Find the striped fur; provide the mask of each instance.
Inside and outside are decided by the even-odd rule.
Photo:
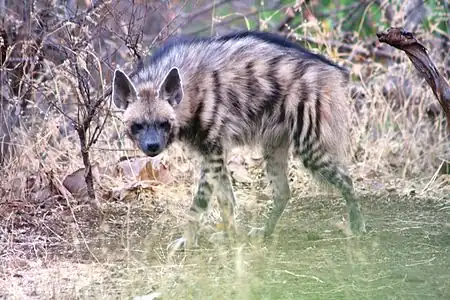
[[[270,237],[290,197],[290,192],[287,177],[287,157],[291,150],[312,173],[334,185],[342,192],[349,208],[351,229],[356,233],[365,232],[365,227],[359,203],[354,194],[352,181],[345,169],[346,157],[349,140],[349,106],[346,95],[347,72],[323,57],[311,53],[301,47],[273,34],[257,32],[241,32],[224,36],[208,38],[179,38],[169,42],[141,64],[136,75],[130,78],[120,70],[115,70],[112,99],[117,106],[125,109],[123,117],[128,129],[128,134],[147,155],[156,156],[173,142],[179,140],[189,145],[204,157],[201,176],[190,212],[194,218],[186,234],[188,246],[195,242],[198,216],[207,209],[212,195],[216,194],[222,209],[223,218],[230,230],[234,230],[234,212],[235,198],[225,160],[230,147],[245,145],[262,147],[267,163],[266,171],[274,189],[274,207],[264,228],[264,237]]]

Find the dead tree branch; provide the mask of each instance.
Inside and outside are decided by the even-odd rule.
[[[427,53],[427,49],[423,45],[418,42],[412,33],[406,31],[401,28],[390,27],[387,31],[376,33],[380,42],[388,44],[400,50],[404,51],[420,74],[424,76],[429,86],[432,88],[433,92],[440,104],[446,114],[448,131],[450,132],[450,87],[446,80],[441,75]]]

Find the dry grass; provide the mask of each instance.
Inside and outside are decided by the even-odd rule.
[[[127,183],[110,172],[123,154],[140,155],[131,144],[121,138],[123,128],[118,118],[111,118],[91,153],[93,161],[99,164],[100,175],[97,190],[102,206],[102,214],[71,195],[47,197],[55,191],[46,189],[83,166],[75,133],[62,136],[59,128],[67,125],[62,117],[56,113],[43,120],[36,118],[28,131],[19,132],[17,141],[21,153],[6,166],[0,203],[0,296],[9,299],[125,299],[159,292],[163,299],[299,299],[447,299],[450,295],[450,234],[449,212],[450,176],[439,172],[439,168],[450,159],[450,150],[442,115],[432,120],[426,114],[426,107],[436,101],[430,89],[414,75],[412,67],[406,58],[391,68],[375,62],[352,63],[353,74],[365,96],[358,100],[358,109],[353,112],[353,150],[350,168],[358,193],[363,199],[363,206],[371,232],[363,238],[345,238],[336,227],[344,212],[344,203],[336,192],[317,185],[296,161],[292,161],[289,174],[293,193],[292,200],[280,223],[273,244],[263,245],[245,238],[248,228],[262,223],[270,192],[256,154],[247,149],[238,149],[235,154],[243,157],[250,181],[237,180],[235,184],[238,201],[237,218],[241,238],[231,243],[208,241],[220,220],[216,204],[205,220],[200,249],[167,257],[167,245],[180,236],[198,173],[198,161],[177,144],[162,155],[176,181],[168,185],[158,184],[126,193],[120,200],[111,196],[111,190],[123,188]],[[389,75],[413,81],[409,95],[399,107],[383,96],[382,91]],[[327,40],[327,35],[316,28],[315,33],[319,39]],[[331,49],[324,49],[327,55],[335,57]]]
[[[176,236],[178,217],[167,210],[154,217],[158,202],[109,203],[108,220],[89,237],[90,254],[81,241],[67,241],[76,249],[71,252],[58,252],[56,256],[44,256],[39,259],[20,259],[16,254],[15,261],[4,264],[1,287],[7,296],[15,299],[46,298],[70,299],[75,298],[103,299],[107,298],[128,299],[157,292],[162,294],[164,299],[278,299],[316,298],[325,295],[331,299],[374,299],[390,297],[414,299],[445,299],[450,293],[448,269],[450,265],[448,249],[449,233],[448,212],[440,199],[390,196],[363,198],[371,233],[360,239],[346,238],[333,226],[339,218],[335,211],[344,209],[340,198],[311,191],[314,197],[295,196],[281,222],[273,244],[263,245],[243,238],[232,244],[223,243],[211,244],[206,239],[212,230],[206,230],[198,250],[181,253],[171,259],[167,258],[166,244]],[[253,200],[240,197],[239,223],[252,222],[261,209],[255,209]],[[243,189],[250,195],[252,189]]]

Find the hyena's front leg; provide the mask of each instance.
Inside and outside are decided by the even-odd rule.
[[[218,180],[217,197],[221,212],[222,220],[225,231],[231,234],[234,234],[236,230],[235,223],[235,209],[236,201],[233,189],[230,175],[228,169],[224,163],[223,166],[215,170],[219,171],[220,168],[220,173],[217,173],[213,176],[218,176]]]
[[[211,199],[214,192],[214,189],[217,185],[212,178],[209,167],[207,161],[205,161],[202,167],[198,184],[196,192],[194,196],[193,201],[188,214],[189,220],[184,234],[185,242],[185,247],[187,248],[198,247],[197,234],[199,228],[201,217],[208,209],[209,203]]]
[[[199,183],[189,212],[190,218],[185,233],[186,247],[197,246],[197,235],[200,219],[203,213],[207,211],[209,206],[210,201],[214,193],[217,195],[225,230],[234,232],[235,228],[234,219],[235,198],[228,170],[227,170],[222,152],[218,151],[206,156],[203,163]]]

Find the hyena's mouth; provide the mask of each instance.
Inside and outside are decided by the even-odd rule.
[[[156,151],[151,151],[153,152],[148,151],[144,151],[145,154],[150,157],[154,157],[160,154],[163,150],[160,150]]]
[[[146,149],[141,149],[147,156],[154,157],[160,154],[164,149],[163,147],[158,147],[154,146],[156,147],[146,147]]]

